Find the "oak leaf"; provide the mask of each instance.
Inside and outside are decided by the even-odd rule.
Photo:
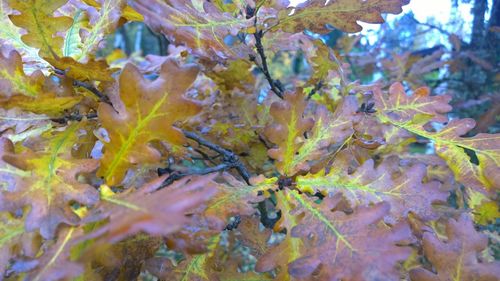
[[[5,137],[9,139],[14,143],[22,141],[28,138],[38,136],[44,132],[51,129],[52,125],[48,116],[24,112],[17,108],[6,110],[0,108],[0,130],[2,133],[2,137]]]
[[[434,272],[421,268],[410,270],[411,279],[416,281],[461,280],[497,280],[500,275],[500,262],[482,262],[478,258],[478,254],[488,247],[488,240],[487,236],[476,231],[470,217],[466,214],[462,214],[457,220],[450,219],[446,225],[446,241],[441,241],[434,233],[426,232],[423,235],[423,246],[424,254],[436,270]]]
[[[432,208],[432,203],[445,202],[449,193],[440,190],[440,183],[436,181],[423,182],[427,172],[425,165],[418,163],[405,166],[400,164],[400,159],[396,156],[386,159],[376,167],[373,160],[367,160],[353,172],[349,174],[350,158],[345,152],[337,156],[329,173],[322,172],[297,177],[297,188],[311,193],[320,192],[341,192],[348,200],[352,207],[360,205],[364,206],[378,202],[387,202],[391,204],[391,221],[398,221],[405,217],[410,210],[425,219],[436,219],[437,215]]]
[[[8,46],[12,46],[14,48],[19,51],[24,58],[27,63],[24,67],[29,68],[33,65],[40,64],[45,65],[46,63],[42,60],[38,54],[38,49],[29,46],[24,43],[21,39],[22,33],[21,29],[13,24],[10,20],[8,16],[12,11],[8,4],[9,0],[0,0],[0,26],[3,26],[0,30],[0,42],[4,48]]]
[[[83,26],[80,30],[81,42],[79,49],[78,55],[75,56],[75,60],[79,62],[87,61],[92,53],[97,49],[104,39],[105,36],[112,33],[119,26],[120,20],[127,6],[127,1],[121,0],[98,0],[96,1],[84,1],[87,5],[86,7],[82,7],[88,16],[89,20],[88,25]]]
[[[68,125],[63,132],[48,132],[47,140],[42,141],[43,145],[40,150],[34,151],[27,149],[20,153],[15,153],[10,145],[4,146],[7,150],[3,152],[3,160],[8,164],[8,168],[1,171],[1,177],[15,177],[10,182],[16,186],[10,186],[0,194],[0,210],[15,211],[25,206],[32,206],[26,217],[26,231],[32,231],[39,229],[43,238],[53,238],[57,227],[62,223],[76,225],[80,220],[71,207],[71,203],[75,201],[85,205],[91,205],[96,203],[98,199],[98,193],[91,185],[77,181],[77,176],[83,173],[91,173],[97,168],[98,162],[92,159],[74,159],[71,155],[72,147],[77,138],[78,124]]]
[[[154,164],[159,162],[160,156],[158,151],[147,144],[154,140],[163,141],[172,146],[178,146],[185,143],[185,138],[180,130],[172,126],[177,122],[184,121],[201,111],[198,104],[182,96],[197,77],[198,69],[192,65],[179,66],[174,60],[167,60],[162,66],[159,77],[153,82],[147,81],[135,66],[127,65],[121,74],[119,80],[121,105],[115,110],[111,105],[103,103],[99,106],[98,113],[102,125],[108,132],[110,141],[104,144],[104,154],[97,174],[103,177],[108,185],[116,185],[122,181],[128,169],[137,163],[148,164]]]
[[[16,218],[8,212],[0,212],[0,272],[0,276],[2,276],[9,264],[9,260],[14,256],[15,252],[15,246],[20,243],[23,233],[25,233],[24,224],[23,220]]]
[[[395,83],[390,87],[388,96],[383,94],[381,90],[376,90],[374,94],[377,110],[377,116],[381,122],[388,123],[430,140],[434,141],[437,154],[445,160],[455,175],[456,179],[468,187],[477,190],[490,191],[494,188],[500,188],[499,182],[500,166],[500,134],[479,134],[473,137],[462,137],[475,126],[475,121],[471,119],[452,119],[442,130],[435,132],[428,131],[425,126],[431,121],[446,122],[447,118],[444,114],[452,109],[447,104],[449,97],[443,96],[429,96],[429,90],[425,88],[418,88],[413,95],[407,96],[401,84]],[[478,165],[472,162],[465,149],[474,152],[479,162]]]
[[[241,16],[236,17],[228,13],[221,12],[212,2],[203,1],[202,7],[197,7],[190,1],[170,0],[166,1],[162,0],[140,0],[135,2],[134,8],[144,16],[145,23],[153,29],[166,35],[170,40],[176,44],[185,44],[192,49],[198,54],[211,57],[220,58],[235,57],[234,48],[230,48],[224,42],[224,38],[228,35],[235,35],[241,30],[245,28],[250,22]]]
[[[84,266],[81,264],[70,260],[71,251],[70,251],[71,247],[75,245],[77,238],[81,236],[82,228],[74,227],[64,227],[59,231],[58,236],[54,244],[45,251],[42,256],[33,261],[37,264],[35,269],[30,271],[27,275],[29,280],[37,281],[48,280],[53,281],[74,278],[82,274],[84,270]]]
[[[81,97],[71,95],[71,91],[55,84],[50,78],[45,77],[40,70],[36,71],[29,76],[25,74],[21,57],[16,51],[12,51],[6,58],[0,52],[0,104],[6,108],[12,108],[17,107],[31,112],[50,115],[57,116],[65,110],[74,107],[81,99]],[[62,90],[64,95],[58,94]]]
[[[290,15],[290,10],[281,10],[278,15],[279,22],[273,29],[281,28],[283,31],[292,33],[301,32],[306,29],[318,33],[326,33],[332,31],[325,25],[329,24],[336,28],[346,32],[359,32],[363,28],[356,22],[359,21],[370,23],[384,23],[381,13],[387,13],[398,14],[402,12],[402,6],[408,4],[409,0],[389,0],[385,1],[373,0],[339,0],[335,1],[311,0],[298,5],[295,9],[293,14]]]
[[[300,165],[307,169],[306,162],[325,159],[333,154],[331,151],[335,151],[332,146],[337,145],[341,145],[350,139],[354,132],[353,128],[353,124],[356,120],[355,113],[357,109],[357,103],[354,97],[346,97],[343,101],[338,104],[333,113],[332,113],[322,106],[317,109],[314,118],[314,125],[303,144],[298,150],[292,161],[292,166],[300,167]]]
[[[89,234],[89,238],[99,237],[100,241],[108,243],[115,243],[129,236],[137,234],[142,231],[157,236],[170,234],[178,230],[189,221],[188,214],[202,207],[204,203],[214,196],[217,190],[211,176],[199,177],[186,177],[163,189],[157,190],[165,178],[165,176],[152,181],[137,191],[131,189],[117,195],[106,185],[101,186],[101,203],[88,218],[89,220],[108,219],[109,223]]]
[[[207,280],[272,280],[270,277],[263,274],[258,274],[248,269],[248,264],[252,259],[248,260],[248,254],[242,253],[241,247],[246,246],[252,249],[249,254],[253,256],[259,256],[265,247],[266,242],[269,235],[269,231],[258,231],[258,218],[249,216],[243,216],[237,229],[216,234],[208,239],[207,244],[208,244],[206,253],[195,255],[188,255],[175,266],[170,259],[161,257],[152,258],[146,262],[146,269],[163,280],[192,280],[196,281]]]
[[[314,274],[320,280],[364,280],[366,275],[374,279],[395,280],[399,278],[397,263],[405,260],[410,255],[411,249],[398,245],[409,240],[411,236],[409,227],[402,222],[391,227],[380,225],[382,220],[389,212],[390,207],[388,203],[379,203],[369,207],[359,207],[353,210],[352,214],[347,214],[340,210],[333,210],[335,206],[324,201],[319,205],[295,191],[290,191],[290,199],[297,208],[290,213],[283,212],[282,215],[297,216],[299,221],[297,226],[293,227],[290,233],[292,237],[299,237],[303,239],[299,247],[301,257],[288,264],[288,273],[294,278],[307,278]],[[274,254],[264,255],[259,263],[273,262]],[[377,243],[373,243],[373,237],[377,237]],[[279,250],[278,246],[269,251]],[[361,269],[358,264],[365,264]]]
[[[291,237],[290,232],[293,228],[299,224],[300,219],[291,212],[298,207],[293,200],[291,192],[286,191],[276,193],[277,204],[276,208],[281,211],[281,216],[274,226],[274,230],[278,232],[286,229],[287,236],[278,245],[274,245],[256,262],[256,272],[267,272],[277,268],[277,278],[280,280],[291,280],[291,278],[287,271],[288,264],[302,257],[305,253],[305,249],[303,245],[302,239],[295,237]]]
[[[48,57],[61,56],[61,52],[64,41],[62,37],[58,36],[57,33],[66,31],[71,25],[72,19],[64,16],[58,17],[54,17],[54,11],[59,8],[67,2],[67,0],[32,0],[28,1],[14,0],[10,0],[9,3],[11,8],[16,10],[21,14],[9,16],[12,22],[17,26],[23,28],[28,32],[20,38],[28,45],[40,49],[40,55]]]
[[[274,102],[271,106],[270,113],[273,118],[274,122],[265,128],[265,135],[271,142],[277,145],[277,148],[272,148],[268,150],[269,156],[277,161],[276,166],[279,172],[283,175],[291,176],[300,170],[300,166],[296,165],[293,161],[300,148],[305,142],[304,133],[308,131],[313,127],[314,123],[313,119],[308,117],[304,117],[305,111],[307,103],[301,89],[296,93],[284,93],[284,100]]]
[[[84,81],[101,81],[110,82],[114,80],[111,75],[116,69],[109,67],[105,60],[88,59],[88,61],[84,63],[79,62],[74,59],[70,57],[64,57],[60,58],[58,57],[56,58],[45,58],[49,63],[56,68],[64,71],[66,76],[77,80]]]

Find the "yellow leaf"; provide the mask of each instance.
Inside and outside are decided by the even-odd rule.
[[[10,15],[11,21],[17,26],[26,29],[27,33],[20,38],[28,45],[40,49],[40,55],[43,57],[61,56],[64,39],[55,33],[66,31],[74,21],[69,17],[54,17],[54,11],[59,8],[67,2],[67,0],[31,0],[27,1],[17,0],[11,0],[9,3],[12,8],[20,12],[20,15]]]
[[[446,96],[429,96],[429,89],[419,87],[411,97],[405,94],[402,84],[396,83],[390,87],[388,96],[384,95],[379,89],[374,92],[376,103],[377,112],[376,116],[384,123],[388,123],[433,141],[437,154],[445,160],[457,179],[467,187],[485,192],[494,189],[500,189],[500,134],[479,134],[473,137],[461,137],[475,127],[475,121],[471,119],[453,119],[444,128],[437,132],[428,131],[423,127],[430,121],[446,122],[448,118],[442,114],[452,109],[447,103],[450,98]],[[471,160],[465,149],[472,151],[478,159],[478,165]]]

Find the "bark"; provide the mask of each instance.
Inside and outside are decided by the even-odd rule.
[[[500,0],[494,0],[492,4],[492,9],[490,18],[487,27],[488,28],[486,38],[486,43],[491,50],[497,61],[500,56],[500,44],[498,43],[500,40],[500,32],[494,32],[490,29],[494,27],[500,28]]]
[[[483,47],[485,34],[485,13],[487,10],[487,0],[475,0],[474,5],[472,10],[473,16],[473,25],[472,30],[471,47],[475,48],[479,48]]]

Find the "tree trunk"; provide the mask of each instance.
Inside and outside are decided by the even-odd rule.
[[[487,0],[475,0],[474,5],[472,10],[473,16],[473,24],[472,31],[471,44],[470,44],[472,48],[480,48],[484,45],[485,29],[485,13],[487,10]]]

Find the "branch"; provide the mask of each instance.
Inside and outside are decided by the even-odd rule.
[[[453,34],[449,32],[438,26],[428,23],[424,23],[419,21],[413,17],[411,19],[416,23],[420,25],[428,27],[432,29],[435,29],[444,34],[449,36]]]
[[[100,101],[107,103],[110,105],[112,105],[108,97],[101,92],[94,86],[92,84],[77,80],[73,80],[73,86],[81,87],[86,89],[92,93],[99,98]],[[64,76],[66,75],[66,71],[59,69],[55,68],[54,71],[56,74]]]
[[[184,135],[188,138],[196,141],[199,145],[204,146],[218,153],[223,156],[223,162],[228,165],[226,169],[235,168],[238,172],[243,178],[247,184],[251,184],[249,182],[250,174],[246,168],[241,162],[238,156],[233,152],[229,150],[223,148],[199,136],[193,132],[188,132],[190,131],[183,130]]]
[[[108,97],[101,92],[95,87],[92,85],[91,84],[76,80],[74,80],[73,83],[74,86],[80,87],[84,88],[88,90],[98,97],[100,101],[107,103],[111,105],[112,105]]]
[[[60,118],[52,118],[51,121],[62,124],[65,124],[69,122],[70,121],[80,121],[84,118],[89,119],[94,119],[98,117],[97,114],[98,113],[90,113],[86,115],[82,115],[77,113],[74,113],[70,114]]]
[[[223,163],[218,165],[214,167],[210,167],[203,169],[196,169],[184,172],[174,172],[169,175],[170,176],[166,178],[158,189],[161,189],[171,184],[175,181],[180,179],[186,176],[195,175],[204,175],[209,174],[215,172],[222,171],[232,168],[227,163]]]
[[[311,91],[308,95],[306,99],[306,100],[310,100],[312,96],[318,92],[323,86],[323,81],[319,81]]]
[[[269,83],[272,91],[280,98],[283,99],[283,94],[284,90],[282,85],[279,80],[274,80],[271,76],[268,67],[267,60],[262,42],[263,34],[263,30],[257,30],[257,18],[256,16],[254,24],[256,29],[254,36],[256,41],[255,45],[261,61],[262,66],[257,63],[255,56],[251,55],[250,60],[255,62],[260,71],[265,75],[266,79]]]

